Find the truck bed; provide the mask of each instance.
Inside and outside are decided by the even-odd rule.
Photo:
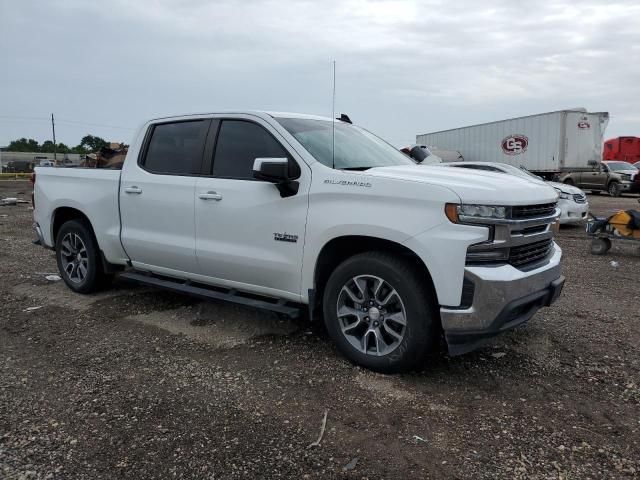
[[[126,262],[126,257],[120,241],[119,187],[121,170],[77,168],[39,167],[35,169],[36,179],[34,193],[35,206],[34,218],[41,227],[45,246],[52,247],[56,244],[53,235],[54,217],[63,211],[58,208],[71,208],[82,212],[90,221],[105,258],[113,263],[121,264]]]

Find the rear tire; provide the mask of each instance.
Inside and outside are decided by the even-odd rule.
[[[591,253],[595,255],[605,255],[611,248],[612,244],[610,239],[606,238],[593,238],[591,246]]]
[[[327,330],[342,354],[352,362],[372,370],[387,373],[406,371],[420,366],[428,353],[434,351],[438,345],[440,326],[436,300],[428,279],[408,260],[381,252],[368,252],[353,256],[338,266],[328,280],[324,290],[323,303],[324,318]]]
[[[85,294],[94,292],[106,286],[112,278],[104,273],[97,242],[89,226],[83,220],[71,220],[64,223],[57,234],[55,249],[58,268],[62,278],[69,288],[76,292]]]
[[[613,197],[618,197],[621,195],[621,191],[619,182],[615,181],[613,181],[609,183],[608,188],[608,193]]]

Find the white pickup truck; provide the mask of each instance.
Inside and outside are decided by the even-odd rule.
[[[561,250],[553,240],[553,226],[558,216],[556,192],[550,187],[494,173],[418,166],[393,147],[349,121],[287,113],[231,112],[155,119],[143,125],[120,170],[77,168],[36,168],[34,225],[40,244],[55,251],[60,273],[71,290],[86,294],[104,285],[115,273],[131,279],[208,298],[221,298],[294,315],[306,304],[312,319],[322,314],[328,331],[341,352],[352,361],[377,371],[394,372],[418,367],[444,336],[451,354],[460,354],[475,348],[487,338],[529,320],[537,310],[554,302],[562,289]]]

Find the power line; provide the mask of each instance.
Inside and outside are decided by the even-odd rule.
[[[110,125],[95,123],[74,121],[72,120],[67,120],[58,118],[57,121],[59,123],[63,123],[75,125],[90,126],[106,128],[134,131],[136,129],[132,127],[126,127]],[[38,117],[20,116],[16,116],[0,115],[0,119],[7,119],[5,120],[0,120],[5,122],[18,120],[19,121],[33,120],[40,121],[45,121],[48,123],[52,120],[48,117]]]
[[[136,129],[132,127],[125,127],[109,125],[93,123],[83,122],[79,122],[70,120],[58,119],[58,122],[81,125],[92,126],[107,128],[127,130],[128,130],[132,131]]]

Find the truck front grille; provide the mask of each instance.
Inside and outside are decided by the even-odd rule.
[[[553,239],[546,239],[543,240],[511,248],[509,254],[509,263],[518,268],[526,267],[546,258],[549,254],[553,245]]]
[[[551,215],[555,212],[556,203],[548,203],[544,204],[521,206],[517,206],[511,207],[511,214],[510,218],[515,219],[530,219],[539,217],[543,217]]]
[[[507,218],[500,222],[486,222],[490,229],[489,240],[469,246],[467,253],[466,263],[471,266],[510,265],[521,270],[528,270],[539,265],[549,258],[554,251],[553,230],[550,225],[556,221],[558,211],[556,203],[513,206],[508,208]]]

